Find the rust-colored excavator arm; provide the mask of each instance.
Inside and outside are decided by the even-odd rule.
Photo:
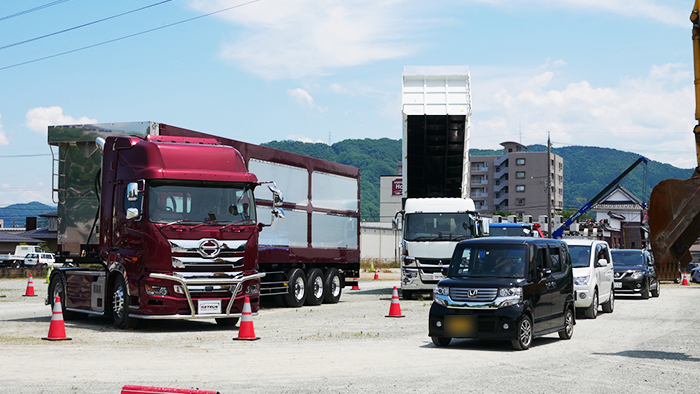
[[[694,78],[696,105],[695,118],[699,121],[694,130],[698,166],[691,178],[684,180],[670,179],[660,182],[652,191],[649,203],[649,214],[648,218],[652,251],[656,261],[662,270],[666,271],[670,268],[679,267],[679,263],[684,265],[692,260],[689,250],[690,246],[700,237],[700,16],[698,12],[698,0],[696,0],[690,18],[693,27],[692,32],[694,67]]]

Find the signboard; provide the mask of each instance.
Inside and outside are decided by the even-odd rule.
[[[402,178],[397,178],[392,181],[392,196],[402,196],[403,192],[403,187]]]

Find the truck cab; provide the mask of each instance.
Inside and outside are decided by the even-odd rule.
[[[463,240],[481,235],[481,228],[474,204],[471,199],[453,198],[428,198],[424,199],[406,199],[403,215],[403,233],[401,267],[401,281],[402,297],[409,300],[417,293],[431,293],[433,288],[444,276],[444,272],[449,266],[452,254],[457,243]]]

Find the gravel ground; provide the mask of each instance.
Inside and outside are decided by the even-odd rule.
[[[603,391],[654,393],[664,392],[695,393],[700,372],[700,342],[698,338],[700,286],[662,285],[661,297],[644,301],[635,297],[617,298],[614,314],[601,314],[597,320],[578,319],[572,341],[559,340],[556,334],[535,340],[530,351],[512,352],[509,343],[465,340],[455,341],[447,348],[435,348],[427,335],[427,318],[431,300],[400,301],[404,318],[388,318],[392,287],[398,285],[396,272],[380,272],[380,280],[361,280],[359,292],[346,288],[339,304],[316,307],[288,308],[265,306],[253,320],[258,341],[234,341],[238,328],[219,328],[212,320],[154,321],[136,330],[116,330],[101,318],[64,322],[71,341],[48,342],[40,339],[48,334],[51,312],[44,302],[47,286],[41,279],[34,282],[38,297],[23,297],[27,281],[22,279],[0,280],[0,323],[2,393],[118,393],[125,384],[216,390],[225,393],[427,393],[464,392],[542,393],[559,392],[596,393]]]

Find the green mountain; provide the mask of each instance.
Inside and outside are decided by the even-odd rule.
[[[3,219],[4,223],[4,227],[25,227],[27,217],[37,217],[37,228],[46,228],[48,225],[48,219],[39,217],[39,215],[49,213],[57,210],[57,206],[50,206],[39,202],[33,201],[35,202],[15,204],[0,208],[0,219]]]
[[[401,140],[383,139],[344,140],[330,146],[322,143],[306,143],[295,141],[273,141],[262,145],[282,150],[359,167],[361,171],[361,212],[362,220],[377,221],[379,217],[379,198],[380,176],[396,174],[398,164],[401,160]],[[608,148],[575,146],[552,148],[552,152],[561,156],[564,161],[564,207],[578,209],[584,202],[593,197],[639,158],[638,154]],[[692,175],[693,169],[681,169],[671,165],[649,160],[647,165],[641,164],[619,183],[641,199],[647,201],[654,186],[662,180],[670,178],[685,179]],[[470,156],[502,155],[504,150],[488,150],[471,148]],[[546,145],[531,145],[528,151],[537,152],[546,151]]]

